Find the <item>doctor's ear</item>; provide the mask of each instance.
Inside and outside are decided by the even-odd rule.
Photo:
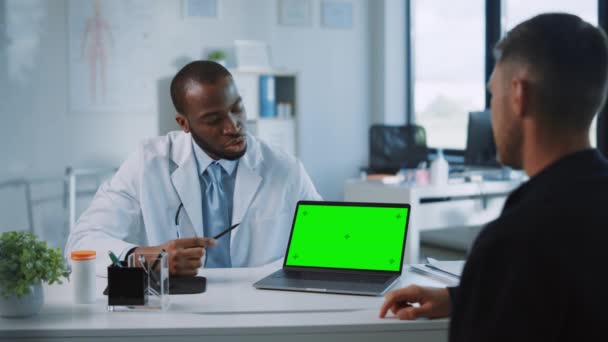
[[[189,127],[189,123],[185,115],[184,115],[180,113],[176,113],[176,117],[175,118],[177,123],[182,129],[185,133],[189,133],[190,129]]]

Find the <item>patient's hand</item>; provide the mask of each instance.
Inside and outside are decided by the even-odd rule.
[[[386,299],[380,310],[380,318],[384,318],[389,310],[401,320],[409,320],[421,317],[438,318],[450,316],[451,306],[450,296],[448,290],[444,288],[421,287],[412,284],[411,286],[388,293],[385,298]],[[420,303],[419,307],[412,306],[413,303]]]
[[[205,253],[205,248],[215,246],[217,242],[211,238],[206,238],[192,237],[172,240],[158,246],[138,247],[132,253],[136,255],[144,253],[148,255],[153,255],[161,252],[163,248],[168,253],[169,274],[176,276],[196,276],[199,269],[202,265],[201,259]]]

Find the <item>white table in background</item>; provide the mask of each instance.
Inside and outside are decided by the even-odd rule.
[[[62,341],[70,339],[77,341],[302,341],[310,342],[333,341],[446,341],[449,321],[445,319],[433,320],[400,321],[394,318],[378,319],[378,312],[384,298],[357,296],[259,290],[252,288],[252,283],[278,269],[276,263],[264,267],[245,269],[205,269],[202,274],[208,278],[207,292],[196,295],[171,295],[171,308],[164,312],[110,312],[106,310],[107,298],[101,294],[106,282],[105,278],[97,278],[98,296],[96,304],[72,305],[72,289],[70,284],[49,286],[45,287],[46,302],[40,314],[26,319],[10,319],[0,318],[0,341]],[[441,287],[446,285],[432,279],[406,271],[395,288],[414,283],[424,285]]]
[[[507,181],[493,181],[460,183],[441,186],[415,186],[404,184],[385,184],[380,181],[372,181],[356,179],[346,180],[344,191],[345,201],[364,202],[397,203],[407,203],[411,205],[411,214],[408,228],[405,252],[405,264],[419,263],[420,232],[426,230],[468,226],[484,224],[498,217],[503,207],[508,194],[521,184],[521,180]]]

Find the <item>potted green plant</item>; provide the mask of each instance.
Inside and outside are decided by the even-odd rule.
[[[62,283],[61,279],[69,277],[69,269],[63,259],[59,248],[48,248],[46,242],[39,240],[33,233],[12,231],[0,234],[0,316],[9,317],[25,317],[33,315],[39,312],[44,302],[44,297],[42,287],[42,282],[53,283]]]
[[[214,50],[209,53],[207,57],[208,60],[216,62],[226,67],[226,60],[227,56],[225,52],[221,50]]]

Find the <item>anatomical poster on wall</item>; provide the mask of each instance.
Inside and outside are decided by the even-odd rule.
[[[69,41],[69,104],[70,112],[79,114],[98,113],[125,113],[144,112],[154,106],[155,81],[152,77],[153,66],[150,62],[152,17],[151,3],[145,0],[69,0],[68,17]]]

